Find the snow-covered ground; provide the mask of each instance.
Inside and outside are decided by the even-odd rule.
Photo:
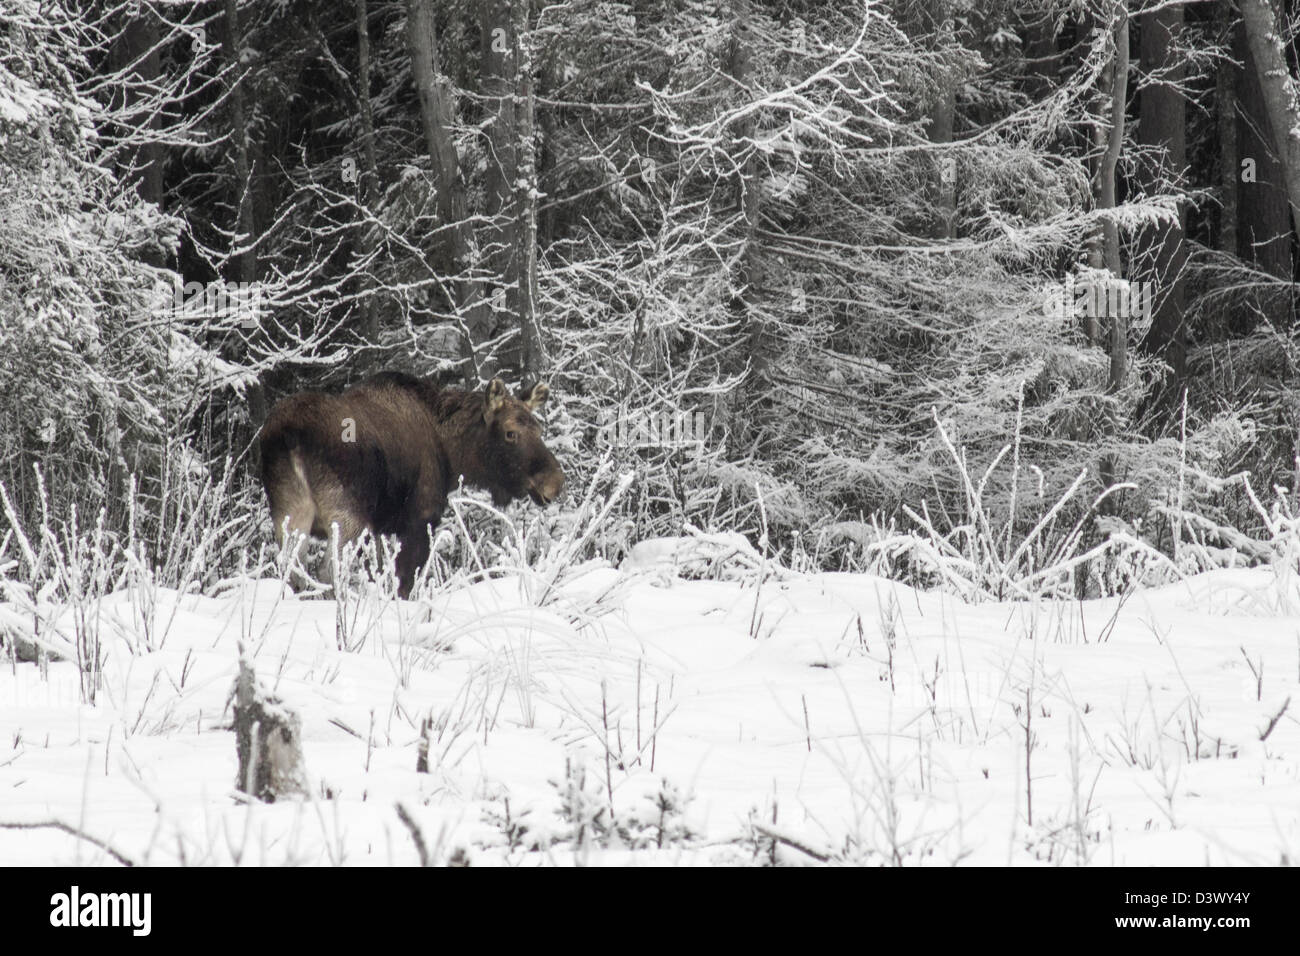
[[[418,836],[430,861],[479,864],[844,862],[921,864],[1268,865],[1300,858],[1300,597],[1293,578],[1265,569],[1212,572],[1120,600],[967,604],[868,575],[744,573],[741,580],[684,580],[651,556],[630,570],[588,566],[551,591],[516,574],[450,589],[420,603],[384,600],[373,587],[354,594],[342,624],[334,601],[299,599],[274,580],[248,581],[215,598],[159,591],[148,629],[144,590],[116,592],[102,603],[103,680],[91,706],[72,662],[15,663],[0,670],[0,823],[59,821],[140,862],[163,864],[415,864]],[[312,796],[264,806],[238,800],[230,696],[242,638],[264,684],[300,713]],[[114,863],[105,849],[56,829],[0,829],[0,864]],[[431,716],[427,773],[416,773],[422,720]]]

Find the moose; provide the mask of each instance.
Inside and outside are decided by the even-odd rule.
[[[544,441],[534,413],[548,400],[549,386],[539,383],[512,397],[501,379],[495,378],[482,390],[441,389],[434,383],[403,373],[386,371],[335,395],[309,391],[284,398],[271,412],[260,434],[261,475],[278,541],[282,546],[291,532],[327,539],[337,523],[340,544],[353,541],[368,529],[374,535],[396,534],[401,546],[396,562],[400,598],[408,598],[418,569],[428,560],[431,532],[440,521],[449,493],[459,482],[488,491],[497,507],[526,496],[542,507],[560,496],[566,476]]]

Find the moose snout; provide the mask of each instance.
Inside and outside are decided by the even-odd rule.
[[[536,503],[540,505],[550,504],[561,496],[565,482],[565,477],[561,469],[557,466],[542,472],[535,476],[530,484],[530,492]]]

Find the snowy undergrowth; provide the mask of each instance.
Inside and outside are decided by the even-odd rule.
[[[354,581],[345,604],[295,595],[266,570],[227,582],[218,596],[188,595],[137,580],[98,599],[81,625],[73,602],[34,618],[11,596],[0,609],[10,648],[94,628],[98,687],[91,703],[75,652],[27,663],[11,651],[0,673],[0,861],[6,863],[301,864],[757,863],[835,861],[875,864],[1278,864],[1300,855],[1300,734],[1292,701],[1300,678],[1300,599],[1294,575],[1267,568],[1208,572],[1176,584],[1101,600],[968,603],[866,574],[789,573],[722,536],[697,534],[692,541],[647,542],[619,568],[565,561],[562,540],[527,574],[502,553],[477,576],[427,584],[417,601],[396,601],[381,582]],[[240,639],[248,645],[261,680],[301,713],[312,799],[264,806],[239,800],[229,698]],[[595,507],[566,540],[573,542],[600,518]],[[704,567],[721,580],[693,580]]]
[[[738,534],[688,528],[687,536],[637,543],[617,568],[593,557],[590,547],[629,481],[600,474],[560,523],[518,517],[457,494],[411,602],[395,598],[391,554],[376,546],[338,550],[339,599],[323,587],[289,588],[305,571],[293,552],[248,557],[243,572],[200,591],[165,587],[149,555],[106,538],[96,524],[9,534],[0,545],[0,863],[292,864],[845,863],[883,864],[1277,864],[1300,854],[1300,732],[1292,703],[1300,676],[1300,527],[1282,493],[1263,517],[1269,565],[1210,572],[1089,602],[1054,599],[1080,549],[1065,547],[1027,563],[1034,532],[1021,545],[974,522],[960,552],[923,533],[911,537],[957,587],[925,592],[871,573],[828,573],[776,559]],[[262,681],[301,715],[311,798],[269,806],[239,796],[230,697],[242,641]],[[995,600],[1010,582],[1018,601]]]

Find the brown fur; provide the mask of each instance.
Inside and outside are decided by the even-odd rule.
[[[278,540],[283,544],[286,530],[328,539],[332,523],[338,523],[340,542],[351,542],[364,531],[397,535],[402,545],[397,564],[400,596],[408,597],[416,570],[429,559],[429,534],[441,518],[448,493],[463,475],[466,484],[487,490],[498,506],[527,495],[542,506],[558,498],[564,483],[563,471],[542,440],[540,427],[532,412],[547,399],[547,387],[540,384],[517,398],[509,395],[499,378],[481,391],[440,390],[430,383],[401,373],[382,373],[338,395],[310,392],[289,396],[273,409],[261,433],[262,478]],[[353,421],[354,441],[345,441],[345,419]]]

